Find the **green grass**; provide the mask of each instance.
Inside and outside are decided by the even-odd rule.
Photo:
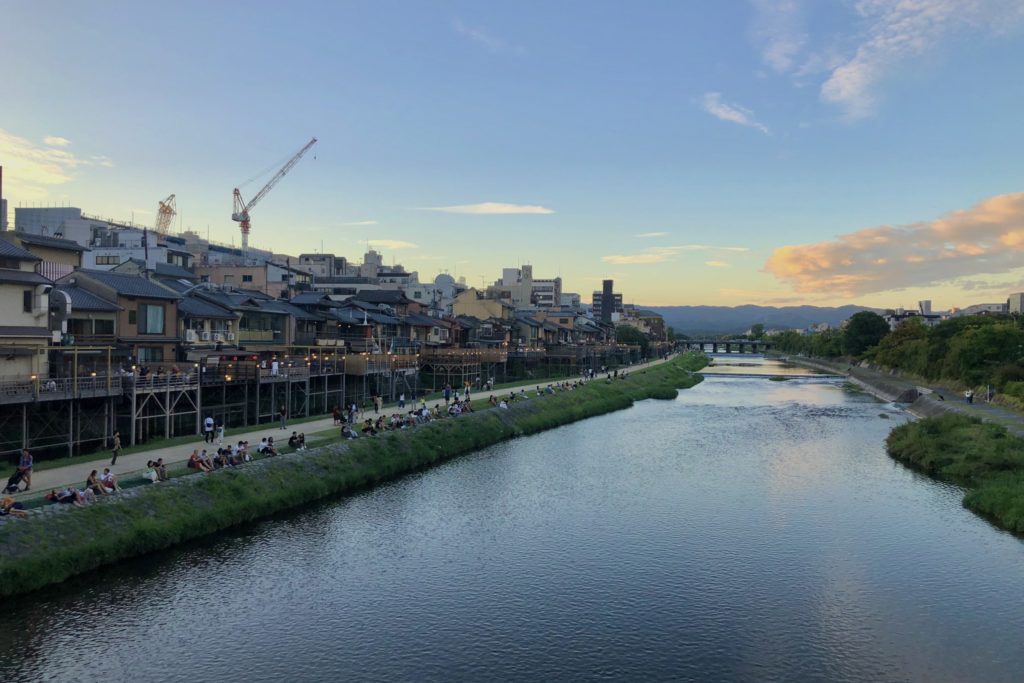
[[[1024,440],[1009,434],[1004,426],[983,422],[978,418],[957,414],[948,414],[901,425],[892,431],[887,440],[887,448],[891,456],[913,468],[937,478],[957,483],[967,488],[963,506],[987,518],[1000,527],[1017,534],[1024,534]]]
[[[329,496],[345,495],[505,440],[630,406],[634,401],[650,398],[672,399],[679,389],[696,385],[702,378],[692,373],[706,362],[701,354],[688,354],[656,367],[632,372],[624,379],[594,381],[577,390],[516,402],[507,410],[492,408],[454,419],[442,419],[417,427],[349,441],[328,439],[324,445],[290,457],[268,458],[253,464],[210,473],[179,476],[167,484],[152,485],[109,498],[100,504],[0,523],[0,596],[27,592],[119,560],[160,549]]]

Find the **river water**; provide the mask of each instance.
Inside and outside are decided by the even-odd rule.
[[[643,401],[633,408],[494,447],[351,498],[309,508],[196,544],[69,581],[62,587],[8,602],[0,612],[0,680],[291,681],[685,680],[690,681],[1024,681],[1024,544],[962,509],[960,490],[914,474],[886,457],[883,441],[890,428],[906,418],[899,410],[829,381],[803,378],[780,382],[744,377],[714,377],[672,401]]]

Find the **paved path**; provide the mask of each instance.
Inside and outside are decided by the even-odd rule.
[[[82,487],[90,471],[96,469],[102,472],[103,468],[110,467],[110,454],[108,452],[91,461],[36,471],[32,475],[32,490],[14,496],[20,499],[42,495],[49,490],[70,485]],[[122,455],[111,469],[118,476],[141,471],[145,468],[147,461],[162,458],[167,465],[187,461],[194,449],[212,448],[197,435],[194,441]],[[245,431],[228,430],[225,435],[225,444],[235,443],[240,440],[247,440],[253,445],[258,444],[263,437],[273,437],[278,444],[286,443],[292,431],[310,434],[336,428],[332,416],[328,415],[324,418],[290,425],[282,431],[276,422],[245,428]],[[474,396],[477,402],[493,393],[497,396],[505,395],[513,389],[544,386],[554,381],[536,380],[503,387],[492,392],[477,391]],[[664,358],[646,363],[621,368],[631,372],[665,362]],[[398,404],[386,404],[381,413],[388,415]],[[432,408],[445,402],[440,399],[428,403],[428,407]],[[365,412],[363,417],[376,416],[373,412]]]

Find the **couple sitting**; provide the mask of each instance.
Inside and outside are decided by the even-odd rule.
[[[198,450],[194,450],[188,460],[187,465],[188,468],[207,473],[213,471],[213,464],[208,455],[206,450],[204,448],[201,455]]]
[[[169,478],[166,467],[163,463],[163,459],[161,458],[156,461],[148,461],[146,469],[143,474],[144,478],[154,483],[162,481],[167,481]]]
[[[304,433],[297,433],[293,431],[291,436],[288,441],[288,446],[294,450],[301,451],[306,450]]]
[[[279,454],[274,446],[273,437],[264,437],[257,447],[257,452],[265,456],[275,456]]]
[[[86,489],[90,490],[97,495],[108,495],[120,490],[117,478],[110,472],[109,468],[105,468],[102,475],[97,475],[97,470],[93,470],[87,478]]]

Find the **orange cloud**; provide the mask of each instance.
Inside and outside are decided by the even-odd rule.
[[[780,247],[774,250],[765,265],[765,270],[801,293],[830,292],[837,296],[852,296],[948,281],[958,277],[981,273],[1001,273],[1020,267],[1024,243],[1024,193],[1012,193],[991,197],[968,209],[958,210],[934,220],[899,226],[877,226],[842,235],[833,240],[811,244]]]

